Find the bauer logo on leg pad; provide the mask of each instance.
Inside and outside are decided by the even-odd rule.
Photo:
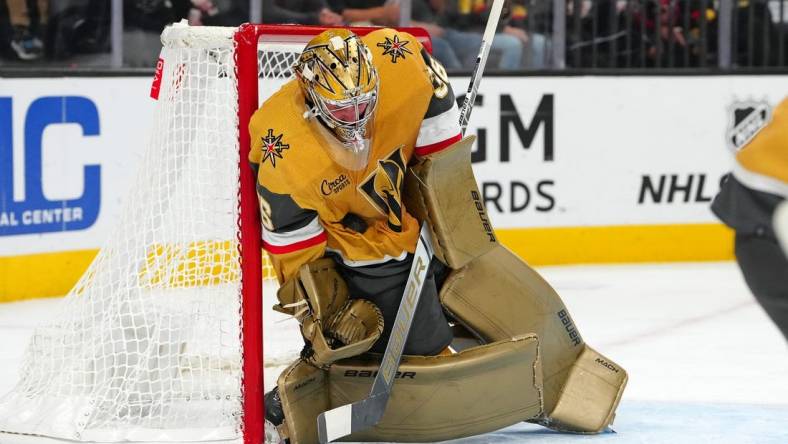
[[[481,219],[482,225],[488,238],[491,243],[496,243],[496,238],[493,229],[486,214],[486,210],[479,194],[476,190],[471,190],[471,196],[474,201],[479,218]]]
[[[354,370],[346,370],[343,374],[344,377],[362,378],[372,378],[377,377],[378,371],[374,370]],[[415,379],[417,373],[408,371],[397,371],[393,379]]]
[[[572,343],[576,346],[581,345],[583,341],[572,320],[569,314],[566,310],[562,309],[557,314],[567,333]]]

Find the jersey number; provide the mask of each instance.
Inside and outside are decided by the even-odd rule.
[[[269,231],[274,231],[274,228],[271,216],[272,213],[270,204],[258,193],[258,199],[259,203],[261,220],[263,227]]]
[[[449,90],[448,82],[449,82],[447,73],[442,65],[430,55],[426,55],[428,68],[427,72],[433,87],[435,97],[442,99],[448,94]]]

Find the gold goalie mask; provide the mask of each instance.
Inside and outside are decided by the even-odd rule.
[[[371,136],[371,121],[377,104],[379,81],[377,71],[371,60],[371,53],[358,36],[346,29],[329,29],[314,37],[306,46],[293,69],[307,100],[307,116],[317,116],[343,146],[354,154],[360,154],[368,149]]]

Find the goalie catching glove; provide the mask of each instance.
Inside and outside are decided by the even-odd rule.
[[[328,257],[301,266],[298,273],[281,287],[277,294],[279,304],[274,306],[274,310],[295,317],[301,326],[301,332],[306,344],[301,357],[311,364],[321,368],[326,368],[335,361],[359,355],[369,350],[381,335],[383,330],[383,317],[378,307],[370,301],[359,299],[350,300],[347,285],[336,270],[334,261]]]

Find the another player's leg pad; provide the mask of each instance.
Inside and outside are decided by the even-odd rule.
[[[396,377],[395,388],[382,420],[377,426],[363,433],[349,436],[348,441],[434,442],[485,433],[522,421],[540,418],[542,414],[541,381],[542,380],[538,341],[535,335],[527,335],[469,349],[457,354],[425,357],[405,355]],[[278,382],[285,411],[285,420],[292,444],[309,444],[317,442],[316,417],[320,412],[359,400],[367,396],[379,365],[375,354],[336,362],[328,371],[320,370],[303,362],[297,362],[281,375]]]
[[[497,341],[523,334],[534,333],[539,336],[543,374],[545,416],[536,422],[561,430],[580,432],[599,432],[611,423],[627,380],[627,373],[611,360],[599,354],[585,344],[570,315],[557,293],[537,272],[503,246],[498,247],[451,274],[442,287],[440,296],[442,304],[460,323],[487,342]]]

